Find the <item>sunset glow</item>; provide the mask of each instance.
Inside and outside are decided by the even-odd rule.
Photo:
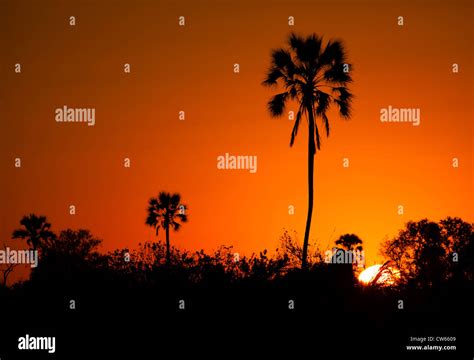
[[[358,278],[361,283],[367,284],[371,282],[375,277],[379,271],[382,265],[381,264],[377,264],[369,267],[365,269],[365,270],[361,272]]]
[[[188,0],[0,0],[0,187],[1,199],[0,222],[0,360],[37,358],[68,359],[111,359],[127,355],[130,359],[207,358],[216,353],[238,353],[242,360],[276,358],[291,352],[291,358],[337,359],[414,358],[441,354],[448,359],[473,356],[466,320],[474,316],[474,243],[473,140],[474,129],[473,0],[392,1]]]
[[[154,11],[131,7],[125,2],[114,2],[114,12],[98,3],[83,2],[77,31],[62,31],[61,19],[76,10],[65,3],[59,8],[44,8],[41,2],[17,3],[17,10],[6,20],[9,33],[14,33],[23,46],[11,44],[11,37],[2,35],[11,51],[5,52],[5,63],[25,62],[21,77],[6,66],[0,69],[6,91],[3,104],[6,118],[2,123],[1,181],[4,205],[0,234],[8,246],[16,245],[10,236],[22,215],[29,213],[46,214],[54,229],[85,227],[104,240],[103,251],[124,247],[136,248],[139,242],[157,239],[154,231],[144,225],[146,201],[161,190],[178,191],[189,206],[189,223],[173,236],[173,245],[183,248],[212,250],[223,244],[232,244],[240,255],[278,247],[283,228],[297,230],[302,240],[307,212],[307,130],[306,119],[292,149],[289,145],[294,119],[271,118],[265,105],[274,92],[261,85],[270,60],[270,50],[283,44],[290,30],[285,19],[289,16],[286,4],[275,2],[271,7],[250,3],[228,12],[220,5],[206,8],[189,1],[186,6],[187,27],[177,28],[175,16],[182,8],[170,2],[162,4],[158,22]],[[352,90],[355,95],[352,119],[347,121],[330,111],[331,135],[323,137],[321,150],[315,157],[315,204],[309,243],[329,248],[336,237],[349,231],[363,239],[367,260],[381,262],[378,245],[387,236],[394,236],[407,220],[428,217],[436,220],[452,214],[472,221],[473,209],[465,199],[472,199],[472,131],[466,130],[466,123],[472,119],[472,108],[458,105],[470,103],[472,68],[460,65],[464,76],[453,75],[450,68],[454,58],[450,52],[440,51],[441,43],[456,51],[456,63],[469,64],[469,52],[461,51],[466,41],[455,34],[470,32],[470,21],[462,21],[451,8],[434,3],[427,15],[399,30],[387,20],[394,15],[394,9],[384,4],[344,3],[344,21],[337,22],[323,14],[332,13],[330,1],[306,9],[295,7],[293,14],[298,20],[294,30],[304,34],[316,31],[328,38],[342,38],[354,67]],[[95,126],[56,122],[54,109],[65,106],[95,106]],[[380,122],[381,108],[415,106],[422,109],[419,127],[408,123]],[[227,153],[258,156],[258,168],[231,171],[219,169],[218,157]],[[408,3],[395,9],[411,19],[418,10],[418,5]],[[401,67],[402,50],[415,60]],[[42,31],[26,31],[23,23],[34,24]],[[132,63],[130,75],[122,72],[124,62]],[[21,156],[22,169],[15,168],[12,161]],[[451,167],[452,157],[459,158],[459,168]],[[71,217],[67,207],[76,205],[77,213]],[[240,74],[233,73],[233,63],[240,63]],[[173,149],[173,156],[162,156],[164,149]],[[178,118],[180,110],[186,111],[185,121]],[[443,83],[446,91],[431,91]],[[124,168],[124,158],[130,158],[130,168]],[[405,207],[402,215],[397,212],[399,204]],[[443,18],[434,28],[431,21]],[[57,40],[44,43],[50,35]],[[294,214],[289,214],[289,205],[294,207]],[[37,51],[44,44],[48,51]],[[44,17],[55,21],[39,22]],[[369,23],[360,26],[362,17]],[[346,157],[349,167],[342,166]],[[271,221],[262,222],[262,215]]]
[[[394,268],[390,266],[386,266],[383,270],[384,265],[380,264],[376,264],[371,266],[367,268],[359,274],[358,279],[360,282],[367,285],[374,281],[381,271],[383,271],[378,278],[375,283],[379,285],[391,285],[395,283],[399,277],[399,272]]]

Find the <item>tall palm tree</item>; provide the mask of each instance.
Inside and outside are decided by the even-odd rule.
[[[263,84],[267,86],[276,86],[281,85],[283,92],[274,95],[267,105],[272,116],[281,116],[284,112],[286,105],[289,101],[296,101],[298,109],[291,135],[290,146],[294,144],[302,117],[306,116],[309,128],[308,149],[308,209],[303,247],[302,262],[302,269],[307,268],[307,254],[313,207],[313,186],[314,156],[321,145],[320,132],[316,120],[319,119],[328,137],[330,132],[330,126],[327,113],[332,104],[336,105],[342,118],[347,119],[351,118],[351,104],[352,96],[347,86],[352,80],[348,70],[350,66],[346,61],[346,52],[341,42],[330,40],[323,46],[322,37],[312,34],[305,38],[298,36],[293,33],[289,36],[287,49],[280,48],[272,51],[271,57],[272,62]]]
[[[26,239],[27,244],[34,250],[44,248],[51,245],[52,241],[56,239],[56,235],[51,231],[51,224],[47,222],[46,216],[38,216],[34,214],[32,214],[23,217],[20,221],[22,228],[13,231],[12,236],[13,239]]]
[[[180,203],[181,201],[181,196],[177,193],[171,194],[167,192],[160,192],[158,196],[150,199],[147,211],[148,215],[146,220],[146,224],[156,229],[156,235],[158,235],[159,228],[163,228],[166,233],[166,262],[168,266],[170,263],[170,247],[169,234],[170,226],[173,230],[178,231],[182,223],[187,222],[187,215],[185,214],[186,206]]]

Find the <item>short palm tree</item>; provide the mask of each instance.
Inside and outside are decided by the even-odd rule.
[[[178,231],[182,223],[187,222],[187,215],[185,214],[186,206],[180,203],[181,201],[181,196],[177,193],[172,194],[165,192],[160,192],[158,196],[150,199],[148,209],[147,208],[148,215],[146,220],[146,224],[156,229],[156,235],[158,235],[158,230],[161,228],[165,230],[166,234],[166,262],[168,266],[170,263],[170,248],[169,231],[171,227],[174,231]]]
[[[352,80],[348,71],[351,67],[346,61],[346,51],[340,41],[328,41],[324,47],[322,38],[314,34],[304,38],[292,33],[289,37],[287,49],[280,48],[272,51],[272,62],[263,85],[268,86],[281,86],[283,91],[273,96],[267,105],[272,116],[280,116],[284,113],[286,105],[289,101],[295,101],[299,107],[291,135],[290,146],[294,145],[302,117],[306,116],[309,128],[308,149],[308,209],[302,257],[302,270],[307,267],[307,256],[313,207],[313,186],[314,156],[321,145],[320,132],[316,119],[319,119],[328,137],[330,132],[330,125],[327,113],[333,103],[337,107],[341,117],[347,119],[351,117],[351,102],[352,96],[347,86]]]
[[[350,251],[357,250],[362,250],[362,241],[357,235],[353,234],[345,234],[340,236],[338,240],[334,241],[336,245],[340,245],[343,249]]]
[[[51,231],[51,224],[47,222],[46,216],[38,216],[34,214],[32,214],[23,217],[20,221],[22,227],[18,229],[13,231],[12,236],[13,239],[26,239],[27,244],[34,250],[44,248],[50,245],[56,239],[56,235]]]

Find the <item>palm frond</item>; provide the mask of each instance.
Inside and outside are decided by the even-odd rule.
[[[352,100],[353,96],[346,87],[338,87],[333,89],[334,92],[338,94],[338,97],[334,99],[334,101],[337,105],[338,106],[340,115],[345,119],[349,119],[351,117],[352,109]]]
[[[271,100],[268,103],[268,108],[272,116],[280,116],[282,115],[286,105],[286,101],[288,97],[288,92],[284,92],[273,96]]]
[[[344,47],[341,41],[337,40],[330,40],[326,45],[320,56],[319,63],[322,65],[343,64],[345,60],[345,52]]]
[[[265,80],[261,83],[265,86],[272,86],[277,85],[279,79],[285,79],[285,76],[280,69],[272,67],[271,67],[267,74]]]
[[[315,33],[312,34],[306,38],[305,44],[309,58],[309,62],[314,66],[312,67],[316,66],[319,59],[321,49],[322,41],[322,37],[318,37]]]
[[[331,103],[331,96],[323,91],[319,90],[316,90],[315,93],[316,97],[315,101],[317,105],[315,108],[315,115],[320,116],[328,111]]]
[[[314,152],[315,154],[316,150],[320,150],[321,142],[319,131],[316,121],[315,122],[314,126],[315,132],[316,148],[315,147]]]
[[[289,43],[291,48],[296,54],[296,56],[301,63],[309,62],[310,58],[311,58],[310,54],[306,45],[306,40],[302,37],[294,33],[291,33],[289,39]]]
[[[22,229],[18,229],[13,231],[12,236],[13,239],[23,239],[27,237],[29,233],[26,230]]]
[[[329,120],[325,112],[324,111],[321,115],[322,120],[326,130],[326,136],[329,137],[330,133],[330,125]]]
[[[298,110],[291,136],[290,143],[290,147],[294,146],[293,145],[298,132],[299,127],[303,112],[304,112],[304,108],[301,104]]]
[[[183,214],[177,214],[176,216],[179,220],[180,218],[180,221],[184,223],[187,222],[188,218],[187,219],[187,215]]]
[[[173,193],[170,198],[169,202],[172,207],[177,208],[180,203],[181,199],[181,197],[179,193]]]
[[[167,192],[160,192],[158,195],[158,201],[162,208],[167,208],[169,204],[170,194]]]
[[[293,62],[292,57],[290,52],[284,49],[276,49],[278,50],[273,50],[271,55],[272,59],[273,68],[284,69],[291,72],[295,67],[295,65]]]
[[[180,227],[180,223],[176,222],[177,221],[173,221],[171,222],[171,226],[175,231],[179,231]]]
[[[337,64],[335,65],[330,67],[326,69],[323,76],[326,81],[330,83],[344,85],[352,82],[352,78],[350,74],[345,72],[344,71],[344,64]]]

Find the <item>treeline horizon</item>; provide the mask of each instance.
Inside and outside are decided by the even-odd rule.
[[[39,254],[38,267],[32,268],[29,279],[16,281],[10,287],[21,286],[29,282],[57,281],[62,282],[61,276],[79,275],[85,269],[93,269],[103,273],[115,274],[110,279],[120,277],[136,284],[145,283],[159,273],[159,277],[183,283],[197,284],[201,282],[213,282],[217,284],[229,284],[245,281],[265,282],[290,277],[294,274],[309,273],[342,276],[350,287],[359,285],[356,276],[362,269],[353,263],[344,264],[327,261],[326,251],[363,251],[363,242],[356,234],[343,234],[334,243],[333,248],[321,250],[317,244],[309,244],[306,269],[301,268],[303,250],[296,231],[284,230],[278,245],[271,255],[267,249],[243,256],[233,250],[233,246],[220,245],[216,250],[207,251],[201,250],[192,251],[171,246],[168,231],[165,241],[145,241],[133,249],[125,247],[102,253],[98,249],[103,242],[86,229],[66,229],[55,233],[46,217],[31,214],[20,219],[21,227],[13,231],[12,238],[26,242],[30,250],[37,250]],[[472,260],[474,256],[473,225],[455,217],[448,217],[436,223],[425,219],[407,222],[395,237],[385,240],[380,251],[381,255],[395,267],[398,275],[397,282],[392,287],[408,286],[423,287],[439,286],[447,281],[474,281]],[[0,285],[5,288],[9,286],[8,279],[17,265],[0,264],[1,276]],[[153,222],[148,215],[146,224],[165,227],[165,223]],[[156,208],[156,204],[150,202],[150,208]],[[180,207],[176,204],[175,208],[178,212]],[[372,285],[385,286],[381,283]],[[180,203],[178,196],[175,202]]]
[[[404,347],[415,334],[456,336],[457,353],[468,353],[471,345],[468,333],[463,331],[464,319],[472,315],[474,296],[474,248],[473,225],[455,217],[448,217],[437,222],[427,220],[411,221],[394,237],[386,240],[381,249],[385,258],[396,265],[399,279],[393,283],[373,281],[364,285],[356,278],[357,270],[353,263],[328,263],[316,244],[309,244],[306,266],[302,268],[303,249],[295,231],[284,231],[278,248],[272,256],[265,250],[236,259],[232,246],[222,246],[212,252],[182,250],[164,241],[140,243],[137,249],[121,248],[101,254],[98,249],[102,241],[85,229],[67,229],[54,233],[46,217],[31,214],[20,219],[20,227],[11,234],[39,252],[39,265],[31,269],[30,278],[8,286],[0,285],[0,303],[7,312],[3,339],[13,347],[6,350],[14,353],[18,337],[26,333],[57,334],[63,353],[76,348],[78,338],[86,339],[84,351],[96,348],[108,351],[123,351],[122,343],[142,343],[144,335],[153,345],[156,340],[156,331],[149,331],[149,324],[156,324],[163,344],[173,341],[175,335],[184,332],[205,334],[204,330],[213,327],[218,333],[238,335],[244,327],[258,333],[262,329],[277,329],[289,334],[293,342],[304,336],[305,341],[314,341],[313,333],[302,329],[291,335],[296,324],[315,324],[320,330],[320,339],[332,349],[339,349],[342,332],[351,331],[351,336],[343,338],[348,350],[356,348],[370,339],[372,353],[387,352],[387,339],[398,347],[389,350],[405,354]],[[347,251],[363,249],[363,241],[354,234],[343,234],[334,243],[334,247]],[[37,325],[48,327],[37,332]]]

